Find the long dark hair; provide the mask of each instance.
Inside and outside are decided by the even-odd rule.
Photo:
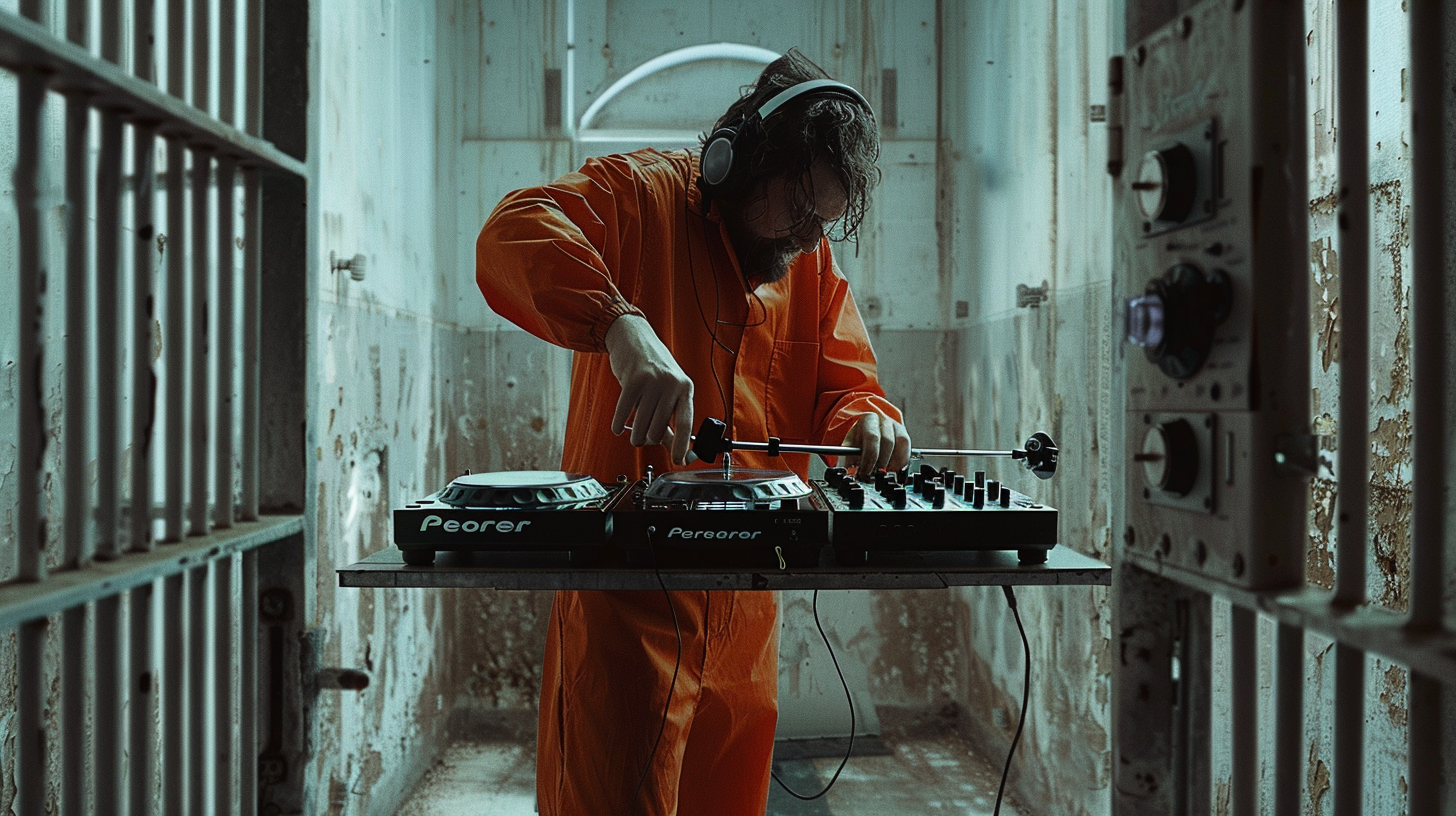
[[[857,102],[838,96],[811,95],[793,100],[763,121],[743,129],[734,145],[736,178],[723,197],[742,203],[755,193],[761,183],[773,178],[784,178],[795,234],[810,234],[815,222],[816,203],[809,170],[820,159],[826,160],[847,194],[848,206],[843,218],[823,228],[832,240],[856,240],[873,189],[879,180],[879,132],[872,111]],[[829,78],[827,73],[796,49],[792,49],[765,67],[754,85],[742,87],[740,97],[715,124],[714,129],[731,126],[743,128],[755,111],[776,94],[800,82]]]

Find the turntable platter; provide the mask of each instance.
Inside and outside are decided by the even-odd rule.
[[[457,507],[482,508],[528,508],[555,507],[589,501],[606,496],[608,492],[596,479],[586,475],[561,471],[532,470],[528,471],[494,472],[464,475],[454,480],[436,497],[440,502]]]
[[[808,497],[812,491],[797,475],[789,471],[745,469],[734,470],[728,479],[720,471],[713,468],[666,473],[656,478],[646,490],[646,496],[650,501],[668,502],[783,501]]]

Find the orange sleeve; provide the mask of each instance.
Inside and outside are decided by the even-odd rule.
[[[829,259],[821,277],[821,302],[823,306],[820,325],[821,358],[819,363],[814,438],[818,444],[840,444],[859,415],[868,412],[876,412],[902,422],[903,417],[899,409],[888,401],[878,380],[876,359],[859,312],[851,294],[848,283]]]
[[[622,231],[641,228],[632,170],[623,162],[609,160],[590,160],[586,166],[547,185],[515,191],[504,198],[485,223],[476,244],[476,281],[492,310],[543,340],[580,352],[603,352],[606,330],[622,314],[643,314],[619,292],[620,275],[617,263],[623,243],[633,240]]]

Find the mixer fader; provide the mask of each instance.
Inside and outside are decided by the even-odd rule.
[[[816,482],[831,511],[831,538],[839,563],[846,565],[870,564],[878,553],[931,552],[984,550],[1016,550],[1021,563],[1043,563],[1057,540],[1057,511],[986,476],[984,470],[967,475],[922,464],[917,470],[906,468],[896,472],[877,471],[872,480],[860,481],[850,477],[844,468],[828,468],[822,481]]]

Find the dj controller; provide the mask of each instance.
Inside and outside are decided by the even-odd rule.
[[[857,454],[856,448],[733,441],[724,435],[723,423],[709,419],[694,438],[694,452],[709,465],[723,456],[723,467],[677,471],[607,484],[589,476],[558,471],[517,471],[463,475],[442,490],[394,511],[394,539],[407,565],[430,566],[438,551],[468,551],[523,567],[732,568],[783,570],[833,566],[872,566],[881,555],[1014,550],[1023,564],[1043,563],[1057,542],[1057,511],[979,472],[968,475],[923,464],[858,480],[838,466],[808,484],[790,471],[733,468],[731,450]],[[1057,449],[1048,435],[1038,432],[1018,451],[914,450],[912,460],[934,455],[998,455],[1020,460],[1039,478],[1049,478],[1056,469]]]

